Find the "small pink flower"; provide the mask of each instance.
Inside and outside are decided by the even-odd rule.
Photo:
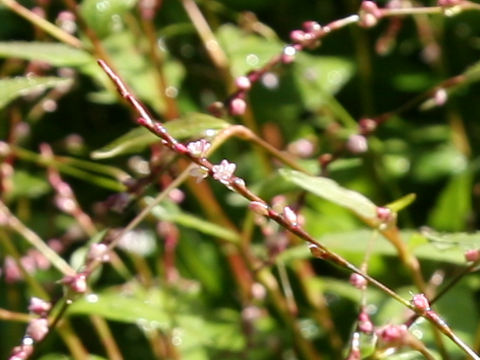
[[[51,304],[48,302],[36,297],[31,297],[30,302],[28,309],[31,312],[38,315],[43,316],[51,309]]]
[[[209,142],[204,139],[200,139],[200,140],[193,142],[188,143],[187,146],[188,151],[194,156],[197,157],[204,157],[209,149],[210,149],[211,145]]]
[[[209,175],[209,170],[205,167],[197,165],[193,167],[192,167],[190,171],[189,170],[189,175],[196,178],[196,183],[199,183]]]
[[[106,244],[102,243],[95,243],[90,246],[89,252],[87,257],[89,260],[93,260],[103,262],[107,262],[110,260],[110,256],[108,252],[108,247]]]
[[[49,330],[48,325],[48,320],[44,318],[39,318],[31,320],[27,327],[26,334],[36,341],[40,341],[45,337]]]
[[[367,284],[367,280],[362,276],[358,274],[354,273],[352,273],[349,280],[352,285],[358,289],[363,290],[366,288]]]
[[[228,185],[236,169],[236,164],[232,163],[230,163],[226,160],[225,159],[221,161],[221,163],[212,167],[213,177],[217,180],[226,185]]]
[[[428,300],[424,294],[415,294],[412,299],[412,305],[419,310],[423,311],[427,311],[430,309],[430,305]]]

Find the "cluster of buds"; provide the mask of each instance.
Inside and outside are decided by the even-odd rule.
[[[368,314],[365,310],[366,309],[361,309],[363,310],[359,313],[358,320],[358,328],[360,332],[367,334],[371,334],[374,330],[374,326]]]
[[[82,294],[86,292],[87,288],[87,277],[85,273],[77,273],[79,274],[65,276],[62,280],[62,282],[66,285],[75,293]]]
[[[324,34],[323,27],[322,29],[321,25],[314,21],[305,21],[302,26],[302,30],[293,30],[290,34],[290,38],[294,45],[298,45],[302,48],[314,48],[320,45],[320,39]]]
[[[380,345],[387,347],[396,347],[401,346],[406,344],[408,340],[408,330],[407,326],[403,324],[397,325],[390,324],[379,328],[376,332]]]

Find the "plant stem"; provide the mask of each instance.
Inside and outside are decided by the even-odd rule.
[[[47,245],[43,241],[39,236],[27,227],[17,218],[13,215],[5,204],[0,200],[0,210],[7,219],[8,228],[9,227],[16,231],[21,235],[34,247],[38,250],[51,262],[53,266],[57,268],[62,274],[71,276],[76,274],[76,272],[69,264]]]

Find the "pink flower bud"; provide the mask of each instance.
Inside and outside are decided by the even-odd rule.
[[[259,215],[266,216],[268,215],[268,205],[262,202],[258,201],[252,201],[251,203],[250,201],[249,207],[252,211]]]
[[[382,13],[374,1],[363,1],[359,13],[360,18],[359,25],[367,28],[375,26],[380,18],[382,17]]]
[[[230,103],[229,108],[230,114],[234,116],[240,116],[244,114],[246,110],[247,106],[247,105],[244,99],[238,98],[234,98]]]
[[[369,316],[366,312],[362,310],[359,315],[358,318],[358,329],[362,332],[367,334],[373,332],[374,327],[372,322],[371,321]]]
[[[387,325],[381,328],[377,331],[377,335],[381,341],[387,345],[391,346],[403,344],[406,340],[408,332],[407,326],[403,324],[399,325]]]
[[[245,91],[250,89],[251,87],[251,83],[250,79],[246,76],[240,76],[236,78],[235,83],[238,89],[241,90]]]
[[[283,214],[284,218],[289,225],[293,227],[299,226],[298,225],[298,220],[297,215],[290,207],[286,206],[283,210]]]
[[[36,341],[40,341],[45,337],[49,330],[48,326],[48,322],[47,319],[43,318],[39,318],[31,320],[27,327],[26,334]]]
[[[364,118],[359,121],[359,126],[362,133],[363,134],[368,134],[372,132],[376,129],[377,125],[377,123],[375,120],[368,118]]]
[[[310,243],[308,243],[308,247],[313,257],[321,259],[325,259],[327,255],[327,253],[322,249],[318,246],[314,244]]]
[[[366,288],[367,284],[367,280],[362,276],[358,274],[354,273],[352,273],[349,280],[352,285],[358,289],[363,290]]]
[[[467,262],[475,262],[479,260],[480,258],[480,250],[478,249],[470,249],[472,250],[467,250],[464,255]]]
[[[365,153],[368,149],[368,143],[366,137],[362,135],[354,134],[349,137],[346,144],[346,147],[351,153],[356,154],[360,154]]]
[[[424,311],[426,311],[430,309],[430,305],[428,300],[424,294],[415,294],[412,299],[412,305],[419,310]]]
[[[313,21],[307,21],[302,24],[303,29],[307,32],[316,35],[320,33],[322,29],[321,25],[317,22]]]
[[[434,94],[434,101],[436,106],[442,106],[446,103],[448,99],[448,95],[447,91],[443,88],[439,88],[441,89],[437,89]]]
[[[74,292],[81,294],[85,293],[87,289],[86,275],[82,273],[81,273],[71,276],[65,276],[63,279],[63,283],[70,287]]]
[[[31,297],[30,302],[28,309],[31,312],[38,315],[43,316],[51,309],[51,304],[41,299],[36,297]]]
[[[290,32],[290,38],[294,43],[301,44],[306,40],[306,34],[304,31],[300,30],[294,30]]]
[[[33,351],[33,346],[30,344],[21,344],[23,345],[14,347],[10,355],[9,360],[25,360],[29,358],[32,355]]]
[[[296,53],[297,51],[295,47],[290,45],[284,48],[281,56],[281,60],[283,64],[288,64],[292,63],[295,59]]]
[[[377,218],[381,221],[385,223],[386,223],[392,220],[393,215],[392,212],[389,208],[383,207],[377,207]]]

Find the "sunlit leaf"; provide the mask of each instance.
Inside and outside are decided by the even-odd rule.
[[[191,137],[202,137],[207,134],[212,135],[211,133],[229,126],[229,124],[223,120],[205,114],[195,113],[191,113],[182,118],[165,123],[165,127],[171,136],[180,140]],[[136,127],[102,148],[92,152],[91,156],[95,159],[104,159],[126,154],[137,153],[142,151],[152,144],[159,141],[158,137],[142,127]]]
[[[10,78],[0,79],[0,110],[13,100],[19,97],[38,93],[50,88],[62,85],[68,85],[71,80],[69,79],[54,77],[16,77],[14,78]]]
[[[175,295],[166,292],[157,287],[147,290],[131,285],[126,292],[119,289],[112,289],[88,295],[74,302],[68,309],[68,314],[73,315],[83,314],[88,315],[96,314],[109,320],[139,325],[140,329],[148,333],[156,329],[163,331],[170,331],[175,328],[179,338],[178,346],[182,352],[189,351],[194,348],[207,346],[218,349],[239,350],[243,345],[243,337],[241,332],[240,321],[238,313],[224,309],[216,309],[215,313],[210,312],[198,301],[198,297],[190,296],[186,293]]]
[[[354,72],[354,67],[351,61],[338,57],[316,56],[305,54],[298,54],[297,58],[294,64],[294,68],[295,80],[298,88],[301,93],[303,101],[306,107],[313,110],[328,102],[329,97],[325,96],[334,94],[338,92],[352,76]]]
[[[282,51],[283,45],[279,42],[263,38],[257,35],[247,33],[232,25],[222,25],[217,31],[216,36],[221,46],[225,51],[230,61],[230,69],[234,77],[244,75],[251,70],[260,68],[264,65],[275,55]]]
[[[56,66],[73,66],[71,67],[81,66],[93,61],[93,58],[87,52],[59,43],[37,42],[15,42],[0,42],[0,57],[5,58],[18,58],[26,60],[32,60],[41,61]]]
[[[96,34],[101,37],[103,37],[111,33],[122,31],[126,26],[121,16],[134,7],[136,3],[136,0],[86,0],[81,2],[80,10],[86,21],[89,27],[95,30]]]
[[[377,214],[376,212],[377,206],[363,195],[357,192],[344,188],[333,180],[323,177],[314,177],[297,171],[286,169],[281,169],[280,174],[287,180],[294,183],[303,189],[313,194],[321,197],[336,204],[352,211],[362,218],[371,219],[376,219]]]

